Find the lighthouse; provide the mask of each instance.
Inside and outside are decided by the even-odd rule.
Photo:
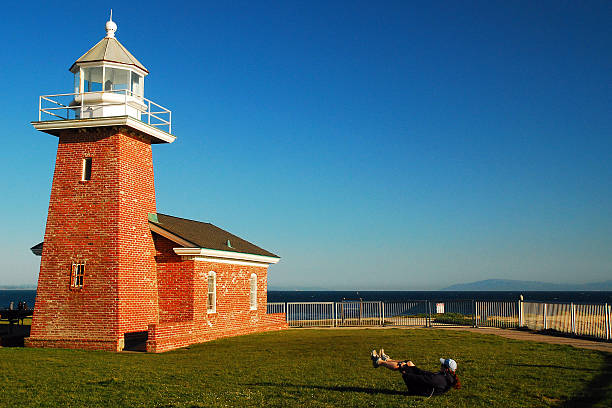
[[[157,213],[151,145],[173,143],[172,111],[145,97],[145,78],[150,72],[116,38],[117,26],[111,17],[105,26],[105,36],[68,68],[73,76],[73,91],[40,96],[38,120],[31,123],[36,130],[58,137],[58,145],[43,243],[30,248],[41,260],[34,314],[27,346],[109,350],[137,349],[158,352],[224,336],[286,328],[284,314],[266,314],[267,267],[279,261],[279,257],[212,224]]]
[[[32,123],[36,129],[57,136],[59,140],[43,247],[35,308],[29,342],[33,346],[90,348],[112,350],[123,350],[125,334],[143,332],[158,319],[157,290],[155,271],[155,251],[148,224],[148,215],[156,212],[152,151],[151,144],[174,142],[175,137],[171,133],[170,111],[144,98],[144,78],[149,72],[114,36],[118,26],[111,20],[106,23],[106,36],[69,67],[74,76],[74,93],[40,96],[39,121]]]

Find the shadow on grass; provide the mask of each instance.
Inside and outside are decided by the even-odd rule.
[[[576,371],[597,372],[600,370],[588,368],[581,368],[565,366],[551,365],[529,364],[508,364],[509,366],[520,367],[546,368],[551,368],[567,370]]]
[[[561,405],[562,408],[579,407],[591,407],[597,404],[602,404],[606,402],[611,403],[608,405],[600,405],[603,406],[612,406],[612,354],[606,353],[604,355],[604,366],[600,373],[593,378],[584,388],[581,393],[575,396]]]
[[[299,384],[281,383],[261,382],[259,383],[243,384],[247,386],[271,387],[293,388],[300,389],[327,390],[341,392],[357,392],[371,394],[377,394],[398,395],[407,396],[410,394],[406,391],[402,391],[383,389],[379,389],[350,386],[331,386],[311,385]]]

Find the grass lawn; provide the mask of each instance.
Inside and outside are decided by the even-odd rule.
[[[92,352],[64,350],[11,348],[0,349],[0,407],[25,407],[29,406],[64,407],[198,407],[221,406],[239,407],[262,406],[325,407],[491,407],[612,406],[612,355],[564,346],[509,340],[497,336],[427,329],[312,330],[300,329],[223,339],[161,354]],[[369,359],[369,352],[382,346],[392,358],[409,358],[423,369],[438,370],[438,358],[450,356],[457,360],[463,389],[429,399],[407,396],[400,375],[383,368],[374,369]]]

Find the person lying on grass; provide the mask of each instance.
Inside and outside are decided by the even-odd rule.
[[[441,368],[439,372],[435,373],[419,369],[415,365],[412,361],[406,360],[402,361],[394,360],[384,353],[384,349],[381,349],[379,354],[374,349],[371,353],[371,358],[374,368],[382,366],[393,371],[400,371],[410,394],[414,395],[429,396],[443,394],[452,388],[459,389],[461,385],[460,381],[456,374],[457,364],[453,359],[448,359],[440,358]]]

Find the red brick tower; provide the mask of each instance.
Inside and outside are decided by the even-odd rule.
[[[144,332],[159,319],[155,250],[147,217],[156,210],[151,144],[173,142],[175,138],[171,133],[170,112],[143,97],[144,78],[149,72],[113,37],[117,26],[110,20],[106,25],[107,35],[73,64],[70,70],[75,76],[75,90],[73,94],[42,96],[38,122],[33,122],[35,129],[57,136],[59,141],[42,254],[35,310],[28,347],[61,347],[87,349],[123,350],[125,338]]]

